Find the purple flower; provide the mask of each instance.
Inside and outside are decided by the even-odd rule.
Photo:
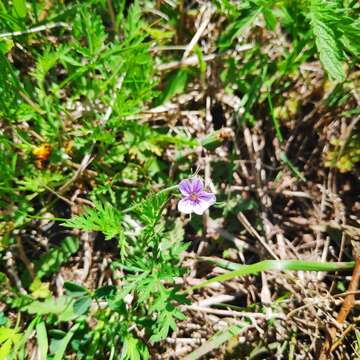
[[[194,178],[193,180],[186,179],[181,181],[179,185],[179,189],[183,197],[178,203],[178,210],[186,214],[189,214],[193,212],[196,214],[201,215],[212,205],[215,203],[216,199],[215,194],[203,191],[203,184],[202,180],[198,178]]]

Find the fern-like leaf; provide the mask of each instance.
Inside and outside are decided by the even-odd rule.
[[[120,222],[122,218],[122,214],[108,203],[104,204],[97,202],[94,209],[89,208],[84,214],[76,216],[64,222],[63,226],[67,227],[74,228],[86,231],[98,231],[104,234],[106,241],[116,237],[123,239],[123,231]]]

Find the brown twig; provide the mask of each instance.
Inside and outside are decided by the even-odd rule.
[[[348,315],[355,303],[355,293],[358,288],[360,276],[360,252],[357,251],[355,262],[355,266],[353,271],[351,280],[348,287],[348,293],[344,300],[344,301],[336,319],[336,320],[340,325],[344,324],[346,319]],[[320,353],[319,360],[324,360],[329,359],[331,351],[336,348],[335,346],[338,342],[335,342],[336,334],[336,327],[332,326],[328,329],[328,336],[322,348]]]

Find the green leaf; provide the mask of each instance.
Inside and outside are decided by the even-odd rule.
[[[200,358],[210,352],[220,347],[224,343],[229,340],[233,337],[237,336],[243,329],[243,327],[236,325],[234,325],[224,330],[217,333],[210,339],[203,344],[197,349],[188,355],[184,357],[184,360],[196,360]]]
[[[44,320],[36,325],[36,333],[39,351],[39,360],[47,360],[48,346],[48,341],[45,323]]]
[[[222,33],[219,40],[219,47],[221,51],[228,49],[232,44],[235,39],[241,35],[242,31],[252,23],[258,15],[262,9],[257,5],[252,3],[252,6],[243,14],[234,21],[229,24],[229,25]]]
[[[168,196],[165,192],[160,192],[158,193],[149,195],[149,196],[134,209],[142,223],[153,228],[158,221],[159,221],[160,213],[163,207],[167,200]]]
[[[135,1],[129,8],[128,14],[124,25],[124,30],[126,37],[130,38],[131,39],[137,37],[137,36],[142,25],[141,16],[141,9],[138,1]]]
[[[23,18],[25,17],[27,12],[26,5],[26,0],[13,0],[14,11],[17,16],[21,18]]]
[[[160,105],[170,100],[175,95],[183,92],[187,84],[188,80],[188,74],[187,70],[183,69],[179,69],[175,74],[171,75],[167,82],[167,83],[158,100],[158,105]]]
[[[82,314],[86,313],[90,306],[92,302],[92,298],[89,296],[85,296],[76,300],[73,305],[74,312],[78,315],[82,315]]]
[[[79,11],[75,19],[73,27],[73,31],[74,35],[79,41],[77,45],[77,49],[83,56],[90,58],[92,62],[96,56],[103,50],[105,41],[107,37],[103,23],[101,17],[94,11],[88,6],[87,6]],[[87,48],[83,47],[83,40],[84,36],[86,38]]]
[[[66,221],[63,226],[67,227],[80,229],[86,231],[100,231],[105,235],[105,239],[109,240],[117,236],[123,236],[123,231],[120,222],[122,218],[121,213],[108,203],[103,204],[99,202],[95,202],[95,209],[88,208],[83,215],[76,216]]]
[[[70,282],[65,282],[64,285],[64,287],[70,297],[78,297],[88,295],[88,290],[82,286],[76,283]]]
[[[0,360],[6,360],[7,357],[10,353],[12,345],[12,343],[10,339],[7,339],[0,347]]]
[[[291,172],[299,179],[303,181],[306,181],[306,179],[301,173],[297,167],[290,161],[285,153],[286,152],[281,152],[280,155],[280,160],[286,165],[287,165]]]
[[[61,242],[60,247],[56,247],[51,249],[37,260],[35,262],[36,275],[41,279],[43,276],[51,274],[57,272],[64,263],[69,259],[71,255],[75,254],[79,248],[79,241],[76,237],[68,236]]]
[[[148,350],[146,346],[143,342],[138,339],[137,339],[130,334],[129,334],[124,338],[123,342],[122,351],[120,356],[120,360],[147,360],[150,358]]]
[[[50,298],[43,301],[34,301],[30,304],[24,307],[24,311],[26,311],[31,314],[44,315],[52,314],[56,315],[61,316],[66,313],[68,309],[72,310],[72,301],[68,298],[64,296],[57,298]]]
[[[8,339],[12,339],[16,334],[18,332],[14,329],[6,327],[0,327],[0,343],[1,343]]]
[[[330,271],[349,270],[354,267],[354,262],[317,262],[313,261],[291,260],[265,260],[263,261],[249,265],[239,265],[237,270],[226,273],[203,282],[191,288],[193,290],[201,288],[215,282],[221,282],[238,277],[257,273],[270,270],[279,270],[302,271]]]
[[[99,299],[100,298],[108,298],[113,296],[116,292],[116,286],[106,285],[102,287],[96,289],[94,294],[95,298]]]
[[[332,27],[333,26],[332,22],[337,19],[337,14],[331,5],[331,4],[321,0],[312,0],[310,8],[310,16],[312,28],[315,36],[315,41],[319,54],[320,60],[329,76],[333,79],[339,81],[343,81],[345,78],[345,73],[342,66],[341,57],[342,54],[339,48],[335,32]]]
[[[30,286],[31,295],[36,299],[43,299],[48,297],[52,294],[51,293],[49,290],[49,283],[42,283],[40,279],[37,277],[36,277]]]
[[[54,356],[53,360],[63,360],[66,349],[67,346],[73,336],[78,328],[79,328],[80,324],[75,324],[61,341],[59,345],[58,344],[58,349]]]
[[[272,10],[273,9],[271,9],[267,7],[263,7],[262,10],[262,11],[266,25],[266,27],[270,30],[274,31],[276,26],[276,18]]]
[[[10,52],[14,45],[14,42],[10,39],[3,38],[5,39],[0,39],[0,53],[2,53],[4,55],[8,54]]]

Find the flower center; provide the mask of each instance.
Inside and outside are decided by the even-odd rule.
[[[198,194],[194,192],[190,194],[190,199],[193,201],[197,201],[198,199]]]

